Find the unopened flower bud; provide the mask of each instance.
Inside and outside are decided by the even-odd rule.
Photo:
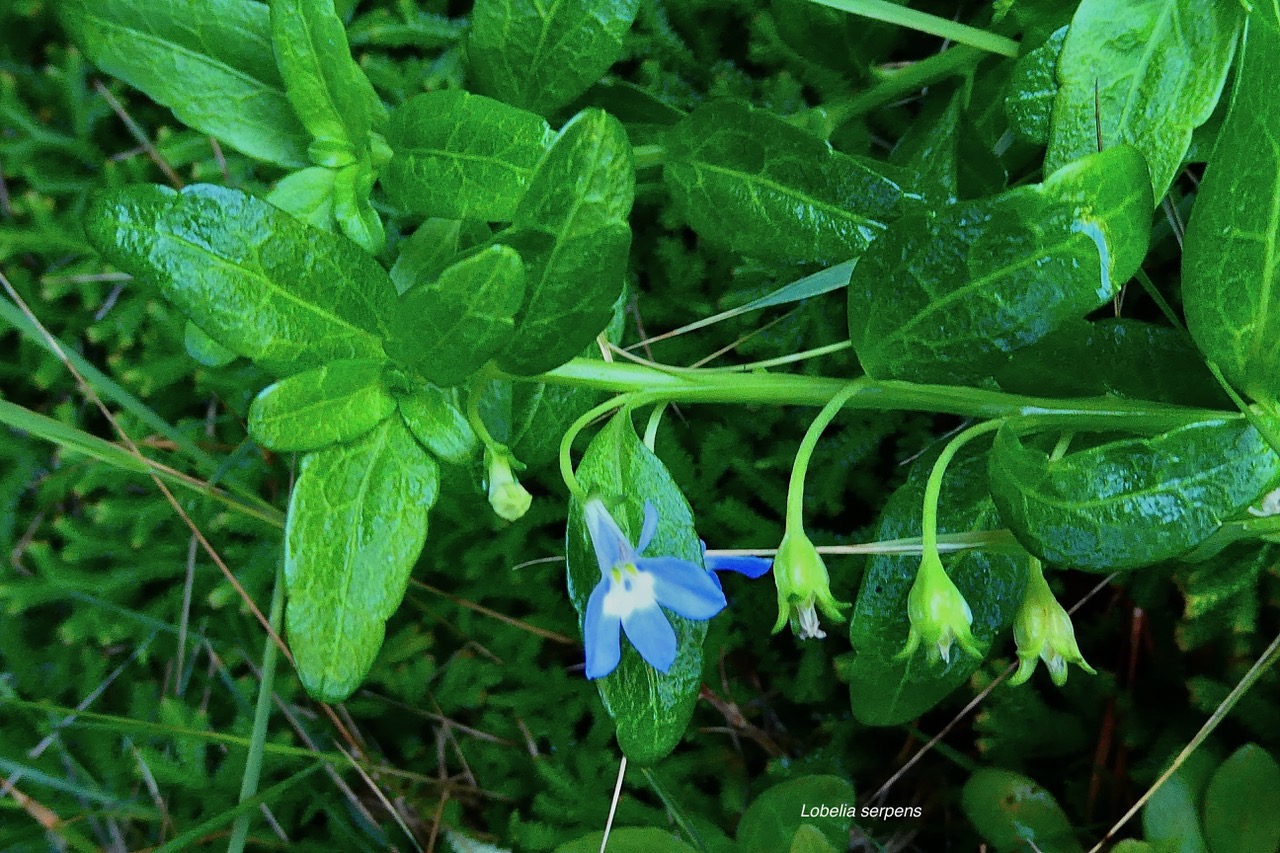
[[[1009,683],[1015,685],[1025,683],[1033,673],[1038,659],[1044,660],[1054,684],[1060,687],[1067,681],[1067,664],[1075,664],[1089,674],[1097,674],[1083,658],[1076,641],[1071,618],[1054,596],[1044,576],[1039,561],[1033,561],[1027,588],[1015,619],[1013,631],[1019,659],[1019,669]]]
[[[830,590],[829,576],[824,562],[811,542],[803,532],[788,529],[774,559],[774,575],[778,593],[779,615],[772,632],[777,633],[788,621],[799,639],[821,639],[826,636],[819,623],[815,607],[834,622],[844,622],[844,617],[840,610],[850,605],[836,601]]]
[[[519,482],[512,468],[512,457],[507,453],[489,448],[485,452],[488,475],[488,500],[495,513],[502,518],[509,521],[515,521],[523,517],[531,506],[532,496]]]
[[[952,645],[957,643],[965,653],[981,659],[983,651],[971,633],[972,612],[966,600],[944,569],[939,555],[935,552],[924,556],[908,596],[908,615],[910,627],[907,643],[898,658],[910,657],[920,646],[941,661],[949,663]]]

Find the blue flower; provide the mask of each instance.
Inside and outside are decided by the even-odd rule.
[[[584,508],[585,523],[600,567],[601,580],[593,590],[586,606],[583,631],[586,654],[586,676],[592,680],[610,674],[620,662],[622,631],[644,660],[660,672],[666,673],[674,662],[678,652],[675,632],[662,608],[692,620],[708,620],[721,611],[727,603],[716,575],[694,563],[674,557],[641,557],[656,531],[659,517],[653,504],[646,502],[640,538],[634,548],[599,498],[591,498]],[[756,558],[712,558],[708,566],[757,576],[767,570],[769,561]]]

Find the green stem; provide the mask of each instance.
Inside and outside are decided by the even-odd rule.
[[[1004,424],[1002,419],[977,424],[963,431],[950,441],[935,462],[927,482],[923,499],[922,542],[922,552],[926,557],[930,555],[938,556],[937,514],[942,480],[946,469],[958,451],[966,444],[973,439],[997,429]]]
[[[811,424],[803,438],[797,453],[791,474],[787,497],[786,528],[788,532],[803,530],[803,494],[808,465],[822,433],[843,407],[848,400],[857,390],[857,386],[851,384],[843,391],[837,394],[825,405]]]
[[[974,48],[1008,57],[1018,57],[1019,45],[1016,41],[1000,35],[884,0],[810,0],[817,4],[944,38]]]
[[[661,167],[665,160],[665,146],[658,144],[634,146],[633,151],[636,170]]]
[[[265,641],[259,690],[255,710],[254,722],[238,802],[243,803],[254,798],[257,794],[261,773],[273,693],[273,686],[279,650],[274,639],[282,630],[284,603],[284,586],[283,563],[276,572],[269,614],[269,623],[274,636],[269,635]],[[232,828],[227,853],[243,853],[250,824],[251,812],[244,812],[236,818]]]
[[[635,394],[620,394],[592,408],[579,417],[566,431],[562,437],[559,449],[559,465],[562,477],[571,494],[582,502],[589,497],[578,481],[573,469],[571,453],[573,443],[577,436],[585,427],[599,416],[632,400]]]
[[[828,116],[828,126],[833,132],[846,122],[917,92],[926,86],[949,77],[969,73],[987,54],[980,50],[964,45],[958,45],[886,75],[868,90],[846,100],[840,100],[823,106]]]
[[[489,431],[479,410],[479,402],[489,378],[483,374],[478,374],[469,382],[467,395],[466,416],[469,424],[476,435],[489,451],[506,451],[505,445],[495,440]]]
[[[1016,417],[1030,429],[1121,430],[1136,432],[1161,432],[1200,421],[1237,417],[1236,413],[1111,397],[1061,399],[1037,397],[971,387],[920,384],[892,380],[850,379],[769,373],[733,374],[687,370],[675,372],[628,363],[610,363],[580,357],[550,372],[531,377],[506,376],[515,381],[532,381],[595,389],[620,394],[643,394],[646,401],[680,403],[719,403],[824,406],[839,394],[849,393],[845,406],[865,410],[900,410],[950,414],[987,420]]]

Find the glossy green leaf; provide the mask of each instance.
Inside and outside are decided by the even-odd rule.
[[[1209,781],[1204,800],[1204,830],[1210,853],[1273,853],[1280,848],[1280,765],[1263,747],[1247,743],[1222,763]]]
[[[547,115],[573,101],[602,76],[623,54],[623,40],[638,12],[640,0],[559,0],[553,4],[532,0],[477,0],[472,10],[472,24],[467,43],[469,76],[478,90],[506,102]]]
[[[1204,540],[1227,519],[1241,512],[1280,477],[1280,458],[1243,418],[1197,422],[1153,437],[1122,439],[1054,458],[1020,438],[1013,424],[999,430],[990,459],[991,491],[1001,517],[1025,547],[1051,564],[1102,572],[1150,565],[1180,555]]]
[[[1202,749],[1193,753],[1183,765],[1153,793],[1142,812],[1142,823],[1146,840],[1162,853],[1208,853],[1204,839],[1200,817],[1200,803],[1217,760]]]
[[[1134,320],[1110,318],[1094,322],[1071,322],[1032,345],[1015,353],[994,375],[1001,388],[1016,393],[1052,397],[1095,396],[1105,394],[1198,407],[1231,408],[1231,404],[1183,331]]]
[[[459,252],[489,241],[491,232],[485,223],[433,218],[425,221],[407,238],[398,245],[399,253],[389,273],[398,292],[402,294],[414,286],[435,280],[456,260]]]
[[[250,407],[248,417],[248,433],[262,446],[278,451],[308,451],[355,439],[370,431],[395,411],[395,401],[382,382],[383,361],[375,360],[338,361],[282,379],[259,393]]]
[[[391,114],[387,140],[394,153],[381,181],[393,204],[405,212],[452,219],[475,219],[485,221],[511,221],[524,191],[554,134],[539,115],[484,97],[453,90],[417,95]]]
[[[341,168],[334,177],[334,216],[343,234],[371,255],[379,255],[385,246],[386,236],[381,217],[372,205],[370,199],[375,176],[367,160]]]
[[[634,161],[629,141],[620,122],[601,110],[587,109],[567,123],[539,165],[515,215],[529,233],[540,232],[553,238],[550,247],[530,251],[518,246],[529,265],[524,306],[516,319],[516,333],[498,361],[505,371],[530,375],[554,368],[580,352],[608,323],[622,290],[631,236],[627,221],[634,195]]]
[[[858,260],[849,285],[849,334],[864,370],[874,378],[957,384],[979,383],[1001,367],[1010,354],[1032,344],[1068,322],[1077,320],[1112,297],[1136,270],[1146,252],[1151,216],[1149,185],[1140,154],[1130,147],[1118,147],[1076,162],[1049,177],[1043,184],[1012,189],[993,198],[955,204],[930,214],[912,214],[899,220]]]
[[[438,492],[438,466],[414,439],[400,419],[389,418],[358,441],[311,453],[303,459],[290,502],[285,534],[285,575],[288,597],[286,626],[299,677],[310,696],[330,702],[342,701],[356,689],[374,661],[383,639],[385,623],[402,600],[411,570],[426,540],[428,512]]]
[[[603,399],[602,393],[589,389],[564,385],[527,382],[493,381],[485,390],[480,402],[482,417],[495,440],[507,445],[517,459],[533,468],[548,464],[556,458],[561,437],[576,419]]]
[[[413,392],[398,396],[399,412],[408,428],[421,444],[442,461],[460,465],[473,461],[479,453],[479,441],[458,403],[456,392],[446,391],[429,385],[416,388]]]
[[[621,662],[612,673],[595,681],[605,708],[615,722],[618,745],[629,760],[647,766],[666,756],[678,744],[691,718],[701,684],[703,643],[708,623],[690,620],[664,610],[675,630],[678,646],[677,658],[666,674],[656,672],[623,637]],[[640,442],[626,411],[611,419],[591,441],[575,474],[587,494],[602,497],[622,531],[635,543],[642,527],[645,502],[651,502],[658,512],[658,527],[645,553],[649,556],[669,555],[702,566],[701,548],[688,504],[662,462]],[[582,619],[590,593],[601,580],[599,564],[584,522],[584,502],[571,496],[567,532],[568,589],[572,603]]]
[[[325,166],[340,167],[353,164],[368,147],[372,121],[370,106],[377,99],[367,78],[351,56],[344,25],[335,12],[333,0],[272,0],[270,7],[272,45],[289,100],[302,123],[314,139],[310,151],[313,161]]]
[[[96,249],[117,267],[155,285],[194,322],[222,345],[278,374],[294,373],[337,359],[382,359],[383,319],[394,313],[395,291],[387,275],[372,257],[344,238],[312,228],[266,202],[236,190],[196,184],[179,193],[161,186],[139,185],[97,195],[86,217],[86,232]]]
[[[797,830],[790,843],[789,853],[839,853],[844,847],[838,847],[828,840],[821,830],[810,824],[802,824]]]
[[[941,204],[953,202],[958,198],[958,157],[963,101],[963,93],[956,93],[944,99],[936,99],[925,107],[926,111],[901,138],[891,154],[890,162],[916,176],[914,184],[932,203]],[[816,5],[808,0],[803,0],[807,5]]]
[[[838,153],[829,144],[794,127],[775,115],[739,103],[720,101],[699,107],[669,133],[663,176],[676,204],[698,234],[711,242],[764,260],[838,263],[860,255],[890,220],[918,206],[918,197],[905,188],[890,166]]]
[[[1228,114],[1195,201],[1186,235],[1182,283],[1187,326],[1201,349],[1231,383],[1253,397],[1274,401],[1280,393],[1280,239],[1280,107],[1271,82],[1280,58],[1280,32],[1250,21]]]
[[[508,246],[495,245],[460,261],[446,269],[437,280],[420,284],[403,294],[391,323],[391,336],[386,345],[388,353],[403,366],[417,372],[439,386],[450,386],[462,382],[496,355],[509,341],[515,326],[513,319],[524,298],[524,264],[519,254]]]
[[[292,110],[272,50],[268,6],[249,0],[67,0],[56,5],[66,29],[99,68],[143,91],[147,96],[171,109],[179,120],[254,158],[286,167],[306,166],[309,137]]]
[[[293,173],[280,180],[265,200],[315,228],[332,232],[334,220],[334,202],[336,171],[328,168],[313,166]]]
[[[652,827],[643,828],[620,828],[613,830],[609,837],[608,846],[609,853],[695,853],[694,849],[673,835],[671,831]],[[563,844],[555,848],[555,853],[599,853],[603,838],[603,832],[594,832],[574,841]]]
[[[190,356],[202,365],[209,367],[222,367],[229,364],[237,358],[237,354],[223,346],[194,324],[188,321],[185,325],[184,332],[184,346]]]
[[[1069,820],[1051,794],[1028,777],[1009,771],[990,768],[984,768],[974,772],[962,791],[962,807],[970,821],[997,853],[1013,853],[1033,849],[1048,853],[1081,853],[1083,848],[1075,837]]]
[[[887,55],[900,38],[901,28],[807,0],[770,0],[768,5],[779,35],[786,45],[801,55],[827,68],[863,76],[876,58]],[[899,5],[906,5],[906,0],[892,0]]]
[[[1083,0],[1072,20],[1056,69],[1060,87],[1053,106],[1046,173],[1099,150],[1128,142],[1139,149],[1148,163],[1155,201],[1163,197],[1180,167],[1191,141],[1192,131],[1209,118],[1220,96],[1231,62],[1243,13],[1239,3],[1182,0]]]
[[[838,845],[838,849],[846,849],[856,803],[854,787],[843,778],[826,774],[800,777],[772,786],[754,799],[741,818],[737,831],[737,841],[742,850],[790,851],[795,836],[803,824],[816,829],[824,841]],[[835,814],[820,816],[815,813],[820,806],[833,810]]]
[[[1058,61],[1069,28],[1063,27],[1053,33],[1046,42],[1018,59],[1009,83],[1009,92],[1005,100],[1005,111],[1011,127],[1019,136],[1032,143],[1048,145],[1052,110],[1059,91],[1057,76]]]
[[[922,652],[899,660],[908,638],[907,598],[921,559],[917,556],[881,554],[870,557],[856,599],[850,625],[850,638],[854,653],[852,663],[842,668],[842,676],[849,684],[853,715],[863,724],[881,726],[896,725],[918,717],[968,680],[982,662],[957,650],[948,663],[930,661]],[[1028,558],[973,551],[944,555],[944,567],[972,609],[974,638],[989,649],[1011,626],[1027,582]],[[999,528],[997,514],[986,489],[985,454],[962,452],[945,473],[939,507],[939,532],[962,533]],[[888,499],[873,538],[878,540],[920,536],[924,487],[935,457],[931,454],[914,463],[906,483]]]

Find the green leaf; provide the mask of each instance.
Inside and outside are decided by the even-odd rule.
[[[56,5],[66,29],[99,68],[143,91],[148,97],[170,108],[179,120],[256,159],[287,167],[307,166],[308,135],[290,105],[272,51],[268,6],[249,0],[67,0]]]
[[[966,783],[962,793],[962,806],[967,817],[997,853],[1014,853],[1034,848],[1045,853],[1081,853],[1083,848],[1075,837],[1068,818],[1051,794],[1028,777],[1009,771],[990,768],[983,768],[975,772]]]
[[[477,0],[472,10],[472,24],[467,43],[469,75],[478,90],[505,102],[546,115],[570,103],[601,77],[623,54],[623,41],[640,7],[639,0],[558,0],[552,4],[534,0]]]
[[[822,831],[810,824],[802,824],[797,830],[790,844],[789,853],[839,853],[841,848],[836,847],[823,835]]]
[[[425,221],[406,239],[398,245],[399,253],[389,273],[398,292],[402,294],[414,286],[435,280],[457,259],[458,253],[489,241],[492,235],[487,225],[483,223],[433,218]]]
[[[1138,148],[1148,164],[1154,199],[1161,200],[1180,168],[1191,141],[1192,131],[1209,118],[1220,96],[1231,62],[1243,13],[1239,3],[1196,0],[1083,0],[1073,17],[1057,66],[1059,88],[1053,108],[1045,172],[1052,172],[1077,159],[1103,148],[1129,143]]]
[[[1239,749],[1221,764],[1209,782],[1204,801],[1204,831],[1211,853],[1274,853],[1280,846],[1280,764],[1264,749],[1254,744],[1247,744]]]
[[[379,255],[385,246],[386,236],[382,220],[370,201],[375,175],[367,159],[338,170],[334,180],[334,216],[344,234],[371,255]]]
[[[552,139],[551,129],[540,116],[491,99],[452,89],[415,96],[391,114],[387,140],[394,153],[381,181],[393,204],[404,212],[453,219],[473,219],[485,221],[510,221],[533,173]]]
[[[837,845],[838,849],[846,849],[856,804],[854,787],[843,778],[827,775],[800,776],[772,787],[760,794],[745,811],[739,823],[736,838],[742,850],[785,851],[792,849],[793,840],[803,825],[816,830],[823,840]],[[833,810],[835,814],[820,816],[815,813],[820,806]]]
[[[328,168],[313,166],[293,173],[280,180],[265,200],[317,229],[332,231],[334,219],[334,202],[336,171]]]
[[[285,574],[288,596],[286,624],[300,680],[310,695],[321,701],[343,701],[357,688],[371,666],[383,640],[385,621],[393,614],[404,594],[410,573],[426,540],[428,511],[438,496],[438,467],[399,419],[389,418],[358,441],[306,455],[290,500],[285,536]]]
[[[1013,130],[1028,142],[1047,146],[1049,141],[1052,110],[1059,88],[1056,76],[1059,57],[1067,36],[1068,27],[1062,27],[1054,32],[1045,43],[1021,56],[1015,65],[1005,102],[1005,113]]]
[[[115,266],[159,287],[168,299],[220,344],[282,376],[339,359],[382,359],[383,319],[394,313],[395,291],[386,273],[373,258],[346,239],[310,227],[264,201],[235,190],[206,185],[191,185],[179,193],[160,186],[137,185],[97,195],[86,216],[86,232],[94,247]]]
[[[691,717],[701,684],[703,642],[708,622],[689,620],[664,609],[676,633],[678,654],[667,674],[658,673],[623,637],[621,662],[613,672],[595,682],[605,708],[615,722],[618,745],[629,760],[642,765],[653,764],[671,752],[682,737]],[[591,441],[575,474],[587,494],[603,499],[621,529],[635,544],[641,529],[646,501],[653,504],[658,513],[658,527],[645,553],[649,556],[671,556],[702,567],[701,548],[688,504],[662,462],[639,440],[625,411],[614,417]],[[566,548],[570,599],[582,619],[590,594],[601,579],[600,567],[584,521],[584,502],[575,495],[570,498]]]
[[[1250,21],[1228,113],[1195,202],[1186,235],[1182,282],[1187,325],[1200,348],[1232,384],[1254,397],[1273,401],[1280,392],[1280,258],[1280,131],[1280,107],[1270,82],[1280,59],[1280,32]]]
[[[940,204],[954,202],[958,196],[958,150],[963,102],[963,93],[957,93],[943,99],[936,99],[925,107],[926,112],[912,125],[895,146],[889,161],[916,176],[914,184],[930,200]],[[808,0],[803,0],[808,5],[816,5]]]
[[[977,384],[999,369],[1012,353],[1029,346],[1070,321],[1077,320],[1112,297],[1139,266],[1146,252],[1151,216],[1149,185],[1140,155],[1127,145],[1076,162],[1051,176],[1041,185],[1015,188],[995,197],[952,205],[934,213],[909,215],[894,223],[855,265],[849,287],[850,337],[865,372],[874,378],[957,384]]]
[[[735,102],[721,101],[701,106],[673,128],[668,137],[664,177],[674,202],[697,233],[709,241],[764,260],[836,263],[860,255],[890,220],[915,207],[919,199],[893,175],[892,167],[839,153],[827,143],[800,130],[775,115]]]
[[[1047,453],[1023,442],[1012,423],[999,429],[990,460],[991,491],[1001,516],[1024,546],[1050,564],[1102,572],[1148,566],[1184,553],[1211,535],[1225,520],[1244,510],[1280,476],[1280,459],[1251,425],[1239,418],[1198,422],[1148,438],[1126,438],[1051,459]]]
[[[436,385],[449,386],[461,383],[496,355],[510,340],[515,325],[513,318],[524,298],[524,264],[519,254],[508,246],[495,245],[450,266],[434,281],[418,285],[403,294],[391,323],[391,336],[386,345],[389,355],[404,367],[415,371]]]
[[[1146,840],[1162,853],[1207,853],[1199,815],[1199,805],[1217,760],[1202,750],[1193,753],[1183,765],[1153,793],[1142,812],[1142,822]]]
[[[850,637],[854,652],[852,664],[842,667],[841,676],[849,682],[851,706],[856,719],[867,725],[884,726],[900,724],[918,717],[968,680],[982,662],[961,652],[952,653],[950,662],[932,662],[920,653],[903,660],[899,658],[908,638],[907,598],[921,559],[917,556],[880,554],[870,557],[856,600],[850,626]],[[1025,588],[1028,571],[1027,558],[967,551],[944,556],[945,569],[972,608],[974,639],[987,648],[1011,626]],[[997,513],[986,490],[984,453],[962,452],[946,471],[939,506],[939,533],[962,533],[999,528]],[[936,453],[915,462],[905,483],[887,501],[874,536],[877,540],[920,536],[924,490]]]
[[[1074,321],[1018,352],[994,376],[1002,388],[1011,392],[1051,397],[1072,397],[1111,394],[1138,399],[1209,408],[1230,408],[1230,402],[1183,331],[1134,320],[1110,318],[1092,323]]]
[[[529,264],[525,302],[516,320],[516,333],[498,361],[502,369],[521,374],[536,374],[558,366],[579,353],[608,324],[623,288],[631,237],[627,221],[634,195],[634,158],[622,123],[600,110],[585,109],[566,124],[539,165],[516,212],[516,222],[531,234],[540,231],[555,241],[547,248],[519,249]],[[537,247],[536,238],[524,242]]]
[[[399,396],[398,401],[400,414],[408,428],[421,444],[442,461],[460,465],[473,461],[479,450],[478,438],[458,405],[456,392],[447,391],[431,386],[422,386],[410,393]]]
[[[609,835],[608,850],[612,853],[695,853],[694,849],[674,836],[670,831],[653,827],[644,828],[618,828]],[[555,853],[597,853],[601,848],[604,832],[593,832],[574,841],[563,844],[555,848]]]
[[[194,324],[188,321],[185,325],[184,332],[184,345],[189,355],[200,364],[209,367],[223,367],[235,360],[237,354],[223,346]]]
[[[272,0],[270,7],[272,45],[289,100],[302,123],[314,139],[310,151],[313,161],[320,165],[336,168],[353,164],[368,149],[372,120],[370,105],[378,100],[367,78],[351,56],[344,25],[335,12],[333,0]]]
[[[338,361],[280,380],[259,393],[250,407],[248,417],[248,433],[262,446],[278,451],[312,451],[333,444],[353,440],[370,431],[395,411],[396,403],[382,381],[383,362],[374,360]]]

